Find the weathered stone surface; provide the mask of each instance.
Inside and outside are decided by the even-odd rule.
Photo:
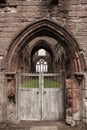
[[[59,4],[53,6],[52,4],[50,7],[50,0],[49,1],[45,0],[41,1],[42,0],[7,0],[7,4],[4,4],[4,6],[0,6],[0,56],[4,56],[3,57],[3,59],[1,59],[0,60],[0,67],[1,71],[5,69],[5,67],[4,66],[8,63],[3,63],[3,60],[8,52],[8,49],[12,40],[14,39],[15,35],[16,35],[26,26],[36,21],[43,19],[43,18],[51,20],[63,27],[76,39],[79,46],[79,50],[81,50],[84,52],[84,56],[87,63],[87,0],[65,0],[67,1],[61,0],[59,2]],[[8,93],[8,95],[14,94],[15,88],[11,89],[11,87],[13,83],[9,82],[8,84],[9,88],[7,92],[6,91],[4,88],[6,87],[5,84],[6,81],[4,76],[4,72],[0,73],[0,116],[2,119],[3,101],[4,97],[6,97],[6,93]],[[67,90],[68,100],[69,105],[72,105],[72,94],[73,92],[73,98],[75,98],[75,102],[73,103],[73,107],[77,109],[79,108],[79,105],[75,106],[77,105],[75,104],[79,104],[79,92],[78,90],[74,90],[72,91],[70,86],[70,88],[71,89]],[[12,119],[13,117],[16,111],[14,111],[12,106],[8,106],[9,113],[13,112],[12,113]],[[84,91],[83,98],[85,98],[86,101],[87,99],[87,88],[81,91]],[[85,81],[82,80],[82,82],[86,82],[87,80],[85,76]],[[62,41],[65,45],[65,41],[62,40]],[[78,64],[77,69],[79,66],[79,62],[78,60]],[[80,81],[78,79],[78,81],[80,85]],[[78,88],[82,89],[81,86]],[[87,66],[84,68],[87,69]],[[84,70],[85,69],[81,70],[84,71]],[[84,95],[85,93],[85,97]]]
[[[72,0],[68,2],[70,3],[68,4],[72,5],[76,5],[80,4],[80,0]]]
[[[83,4],[87,4],[87,0],[81,0],[82,5]]]
[[[7,116],[8,120],[15,120],[16,119],[16,115],[15,106],[16,108],[15,104],[13,104],[11,103],[10,105],[10,102],[7,106]]]
[[[34,126],[29,129],[31,130],[58,130],[58,127],[56,126]]]

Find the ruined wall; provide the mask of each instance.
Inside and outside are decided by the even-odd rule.
[[[5,77],[3,76],[2,75],[4,71],[4,64],[3,59],[6,55],[8,50],[8,48],[11,42],[15,36],[16,35],[26,26],[31,23],[44,18],[52,20],[58,24],[63,27],[74,36],[79,44],[79,45],[81,49],[81,53],[84,53],[85,55],[85,59],[87,56],[87,0],[59,0],[58,4],[52,3],[51,4],[51,0],[6,0],[6,3],[1,2],[0,5],[0,67],[1,71],[0,76],[0,91],[1,89],[0,94],[0,105],[1,103],[0,112],[0,119],[2,119],[2,116],[3,112],[2,107],[4,103],[3,101],[4,99],[4,93],[6,92],[1,92],[4,91],[4,81]]]
[[[7,49],[11,41],[18,32],[26,26],[31,23],[40,19],[46,18],[54,21],[68,30],[77,40],[82,49],[85,53],[86,55],[87,37],[86,39],[87,33],[87,4],[86,0],[69,0],[71,1],[65,0],[61,0],[59,1],[59,5],[51,5],[45,0],[24,0],[7,0],[7,4],[0,4],[0,49],[0,56],[6,55],[7,51]],[[0,61],[2,58],[1,56]]]

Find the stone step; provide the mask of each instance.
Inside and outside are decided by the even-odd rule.
[[[21,126],[31,126],[29,125],[34,126],[59,126],[61,123],[64,124],[64,121],[58,122],[60,121],[29,121],[23,120],[21,121],[20,122]]]
[[[12,124],[4,123],[0,124],[0,130],[74,130],[72,129],[77,130],[87,130],[87,126],[82,124],[77,125],[79,126],[71,127],[71,126],[64,123],[65,122],[51,121],[36,121],[38,122],[34,121],[36,122],[32,121],[21,121],[20,124]]]

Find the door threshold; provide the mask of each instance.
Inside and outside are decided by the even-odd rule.
[[[38,121],[34,120],[36,121],[32,120],[33,121],[27,120],[21,120],[20,123],[21,125],[25,125],[38,126],[56,126],[60,124],[60,123],[64,123],[66,121],[58,121],[46,120]]]

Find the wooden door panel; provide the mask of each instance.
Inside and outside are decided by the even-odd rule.
[[[63,107],[63,99],[62,90],[57,88],[54,89],[52,88],[48,89],[44,89],[43,96],[43,120],[59,120],[63,118],[63,110],[64,112]]]
[[[41,108],[40,103],[40,99],[39,95],[40,97],[39,90],[37,89],[28,89],[30,90],[27,89],[23,90],[25,89],[21,89],[20,96],[20,110],[19,114],[20,112],[19,118],[22,120],[40,120],[41,118],[41,109],[40,106]]]

